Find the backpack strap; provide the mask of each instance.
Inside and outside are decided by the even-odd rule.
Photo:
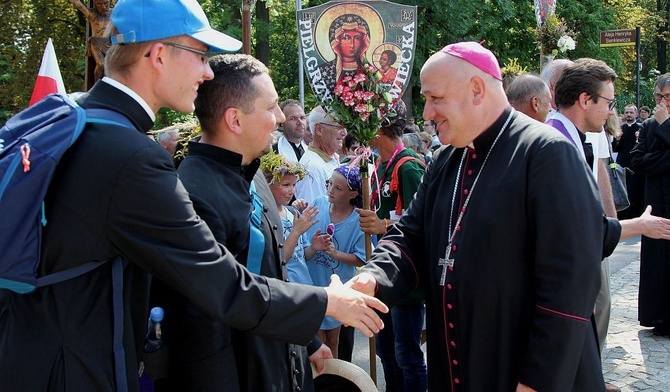
[[[402,213],[403,205],[402,195],[400,191],[400,185],[398,177],[398,172],[401,166],[406,162],[411,161],[415,161],[419,163],[425,169],[426,165],[424,161],[419,158],[412,156],[404,156],[398,160],[394,167],[392,174],[390,185],[390,192],[396,192],[397,195],[395,212],[399,217]]]
[[[90,109],[86,109],[87,118],[85,122],[90,123],[105,124],[123,126],[129,128],[136,129],[136,126],[131,122],[129,118],[122,114],[118,112],[109,109],[97,108]]]
[[[112,262],[112,279],[113,301],[113,348],[115,369],[116,389],[117,392],[128,392],[128,386],[126,369],[125,354],[123,343],[124,316],[123,295],[123,271],[126,264],[120,257],[116,257]]]
[[[36,287],[41,287],[50,285],[62,282],[80,276],[93,270],[105,264],[108,261],[93,261],[71,268],[46,275],[37,279]]]
[[[126,264],[119,256],[112,260],[112,282],[113,304],[113,346],[117,392],[128,392],[126,371],[125,354],[123,343],[124,309],[123,308],[123,270]],[[111,260],[101,261],[89,262],[79,266],[53,273],[37,279],[37,287],[45,286],[65,281],[80,276],[93,270],[105,264]]]

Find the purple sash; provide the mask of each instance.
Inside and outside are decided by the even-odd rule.
[[[552,119],[548,120],[545,124],[549,125],[556,129],[560,132],[566,137],[574,144],[576,145],[574,141],[570,135],[568,131],[562,122],[558,120],[552,118]]]

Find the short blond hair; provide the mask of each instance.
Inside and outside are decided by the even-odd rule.
[[[164,39],[137,43],[121,44],[113,44],[107,51],[104,60],[104,64],[105,74],[116,73],[127,75],[133,65],[137,63],[147,52],[151,46],[158,42],[170,42],[175,41],[178,36]],[[120,33],[113,22],[109,21],[108,25],[105,32],[105,37],[111,37]]]

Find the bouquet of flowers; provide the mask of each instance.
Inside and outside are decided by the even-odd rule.
[[[336,120],[365,147],[375,136],[377,131],[388,118],[395,116],[391,108],[393,101],[389,92],[391,87],[387,84],[380,84],[382,75],[373,65],[365,63],[354,76],[346,76],[335,85],[334,92],[335,98],[328,104]]]
[[[535,32],[537,42],[543,52],[552,56],[556,56],[560,53],[566,53],[567,51],[575,49],[574,32],[567,27],[564,20],[558,18],[555,14],[550,14],[545,21]]]

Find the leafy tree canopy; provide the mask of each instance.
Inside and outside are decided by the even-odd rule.
[[[0,75],[0,123],[26,106],[29,100],[47,39],[52,37],[67,91],[83,90],[84,82],[86,19],[66,0],[0,0]],[[483,41],[498,57],[502,65],[512,61],[531,72],[539,72],[539,51],[534,38],[535,19],[532,0],[482,0],[464,1],[442,0],[395,0],[399,3],[418,6],[417,48],[411,86],[408,92],[415,116],[420,116],[423,104],[419,86],[419,72],[426,59],[448,43],[466,40]],[[635,47],[599,48],[599,32],[603,30],[624,29],[642,26],[642,104],[652,104],[652,85],[658,69],[658,43],[668,41],[668,0],[558,0],[557,13],[576,33],[577,48],[569,53],[570,58],[590,57],[604,60],[615,69],[620,77],[616,85],[620,104],[634,102],[635,62]],[[298,46],[295,15],[295,1],[268,0],[257,5],[269,8],[269,21],[253,19],[252,44],[265,40],[269,41],[269,65],[280,99],[299,98],[298,77]],[[241,39],[241,0],[200,0],[213,27]],[[165,109],[159,113],[156,129],[188,117]],[[323,4],[324,0],[303,0],[302,8]],[[309,98],[310,88],[305,80],[308,111],[313,104]]]

